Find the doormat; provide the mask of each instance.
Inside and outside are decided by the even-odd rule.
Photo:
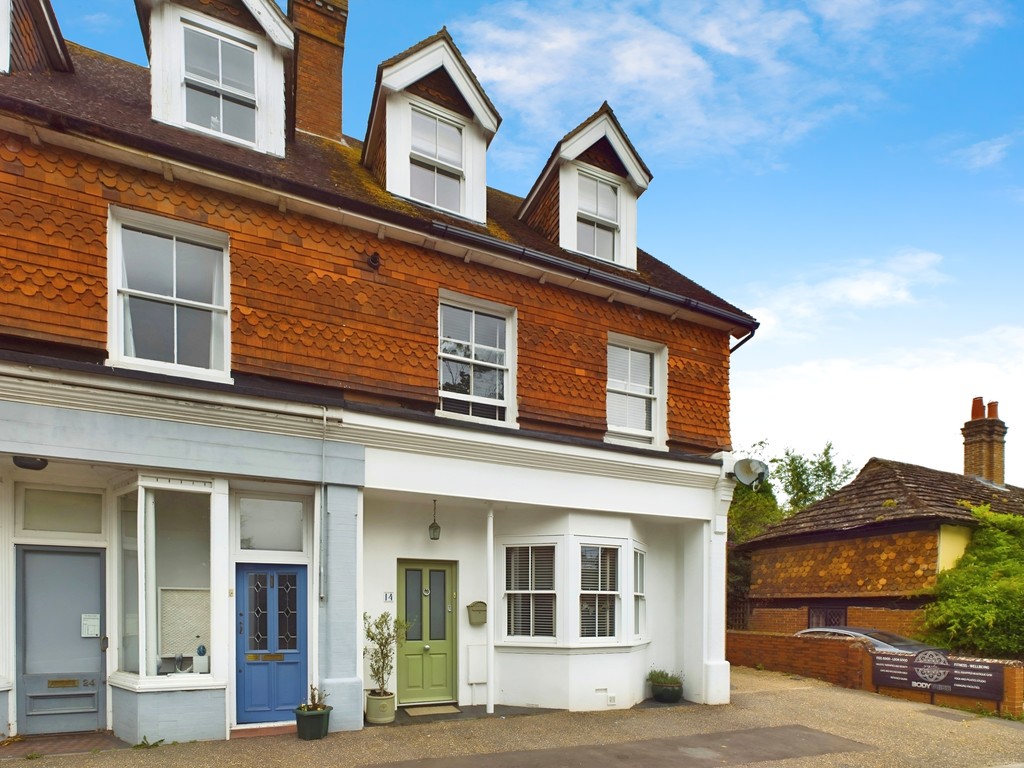
[[[406,715],[415,716],[436,715],[447,714],[458,714],[462,711],[452,705],[441,705],[437,706],[428,706],[405,708]]]

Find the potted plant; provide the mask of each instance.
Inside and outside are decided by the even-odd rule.
[[[682,694],[682,681],[683,677],[681,673],[652,668],[647,676],[647,681],[651,683],[652,696],[656,701],[664,703],[675,703],[681,700]]]
[[[386,689],[394,669],[396,648],[404,643],[408,623],[392,616],[387,610],[375,619],[371,619],[369,613],[364,613],[364,628],[367,644],[364,648],[364,657],[369,659],[370,678],[375,687],[367,691],[366,702],[366,719],[368,723],[377,724],[393,722],[395,718],[395,694]]]
[[[332,707],[325,704],[325,699],[329,694],[320,690],[316,686],[310,685],[310,689],[308,701],[300,705],[295,709],[297,734],[300,739],[307,740],[321,739],[328,734],[329,718]]]

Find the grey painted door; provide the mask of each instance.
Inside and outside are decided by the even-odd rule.
[[[19,546],[17,550],[18,597],[17,604],[17,645],[18,731],[22,734],[56,733],[99,730],[105,727],[105,687],[104,650],[106,645],[104,608],[103,551],[95,549]]]

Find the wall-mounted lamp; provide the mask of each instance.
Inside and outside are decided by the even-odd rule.
[[[436,541],[440,539],[441,528],[436,519],[436,498],[433,503],[434,507],[433,512],[433,521],[428,528],[429,539],[432,541]]]
[[[33,457],[16,455],[11,458],[13,462],[18,468],[37,471],[45,469],[48,465],[48,460],[40,457]]]

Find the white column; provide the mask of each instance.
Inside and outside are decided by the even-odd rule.
[[[489,715],[494,713],[495,699],[495,654],[494,629],[496,618],[495,614],[494,539],[494,514],[493,505],[489,505],[487,515],[486,542],[486,593],[489,604],[488,608],[487,645],[487,675],[486,698],[486,711]]]

